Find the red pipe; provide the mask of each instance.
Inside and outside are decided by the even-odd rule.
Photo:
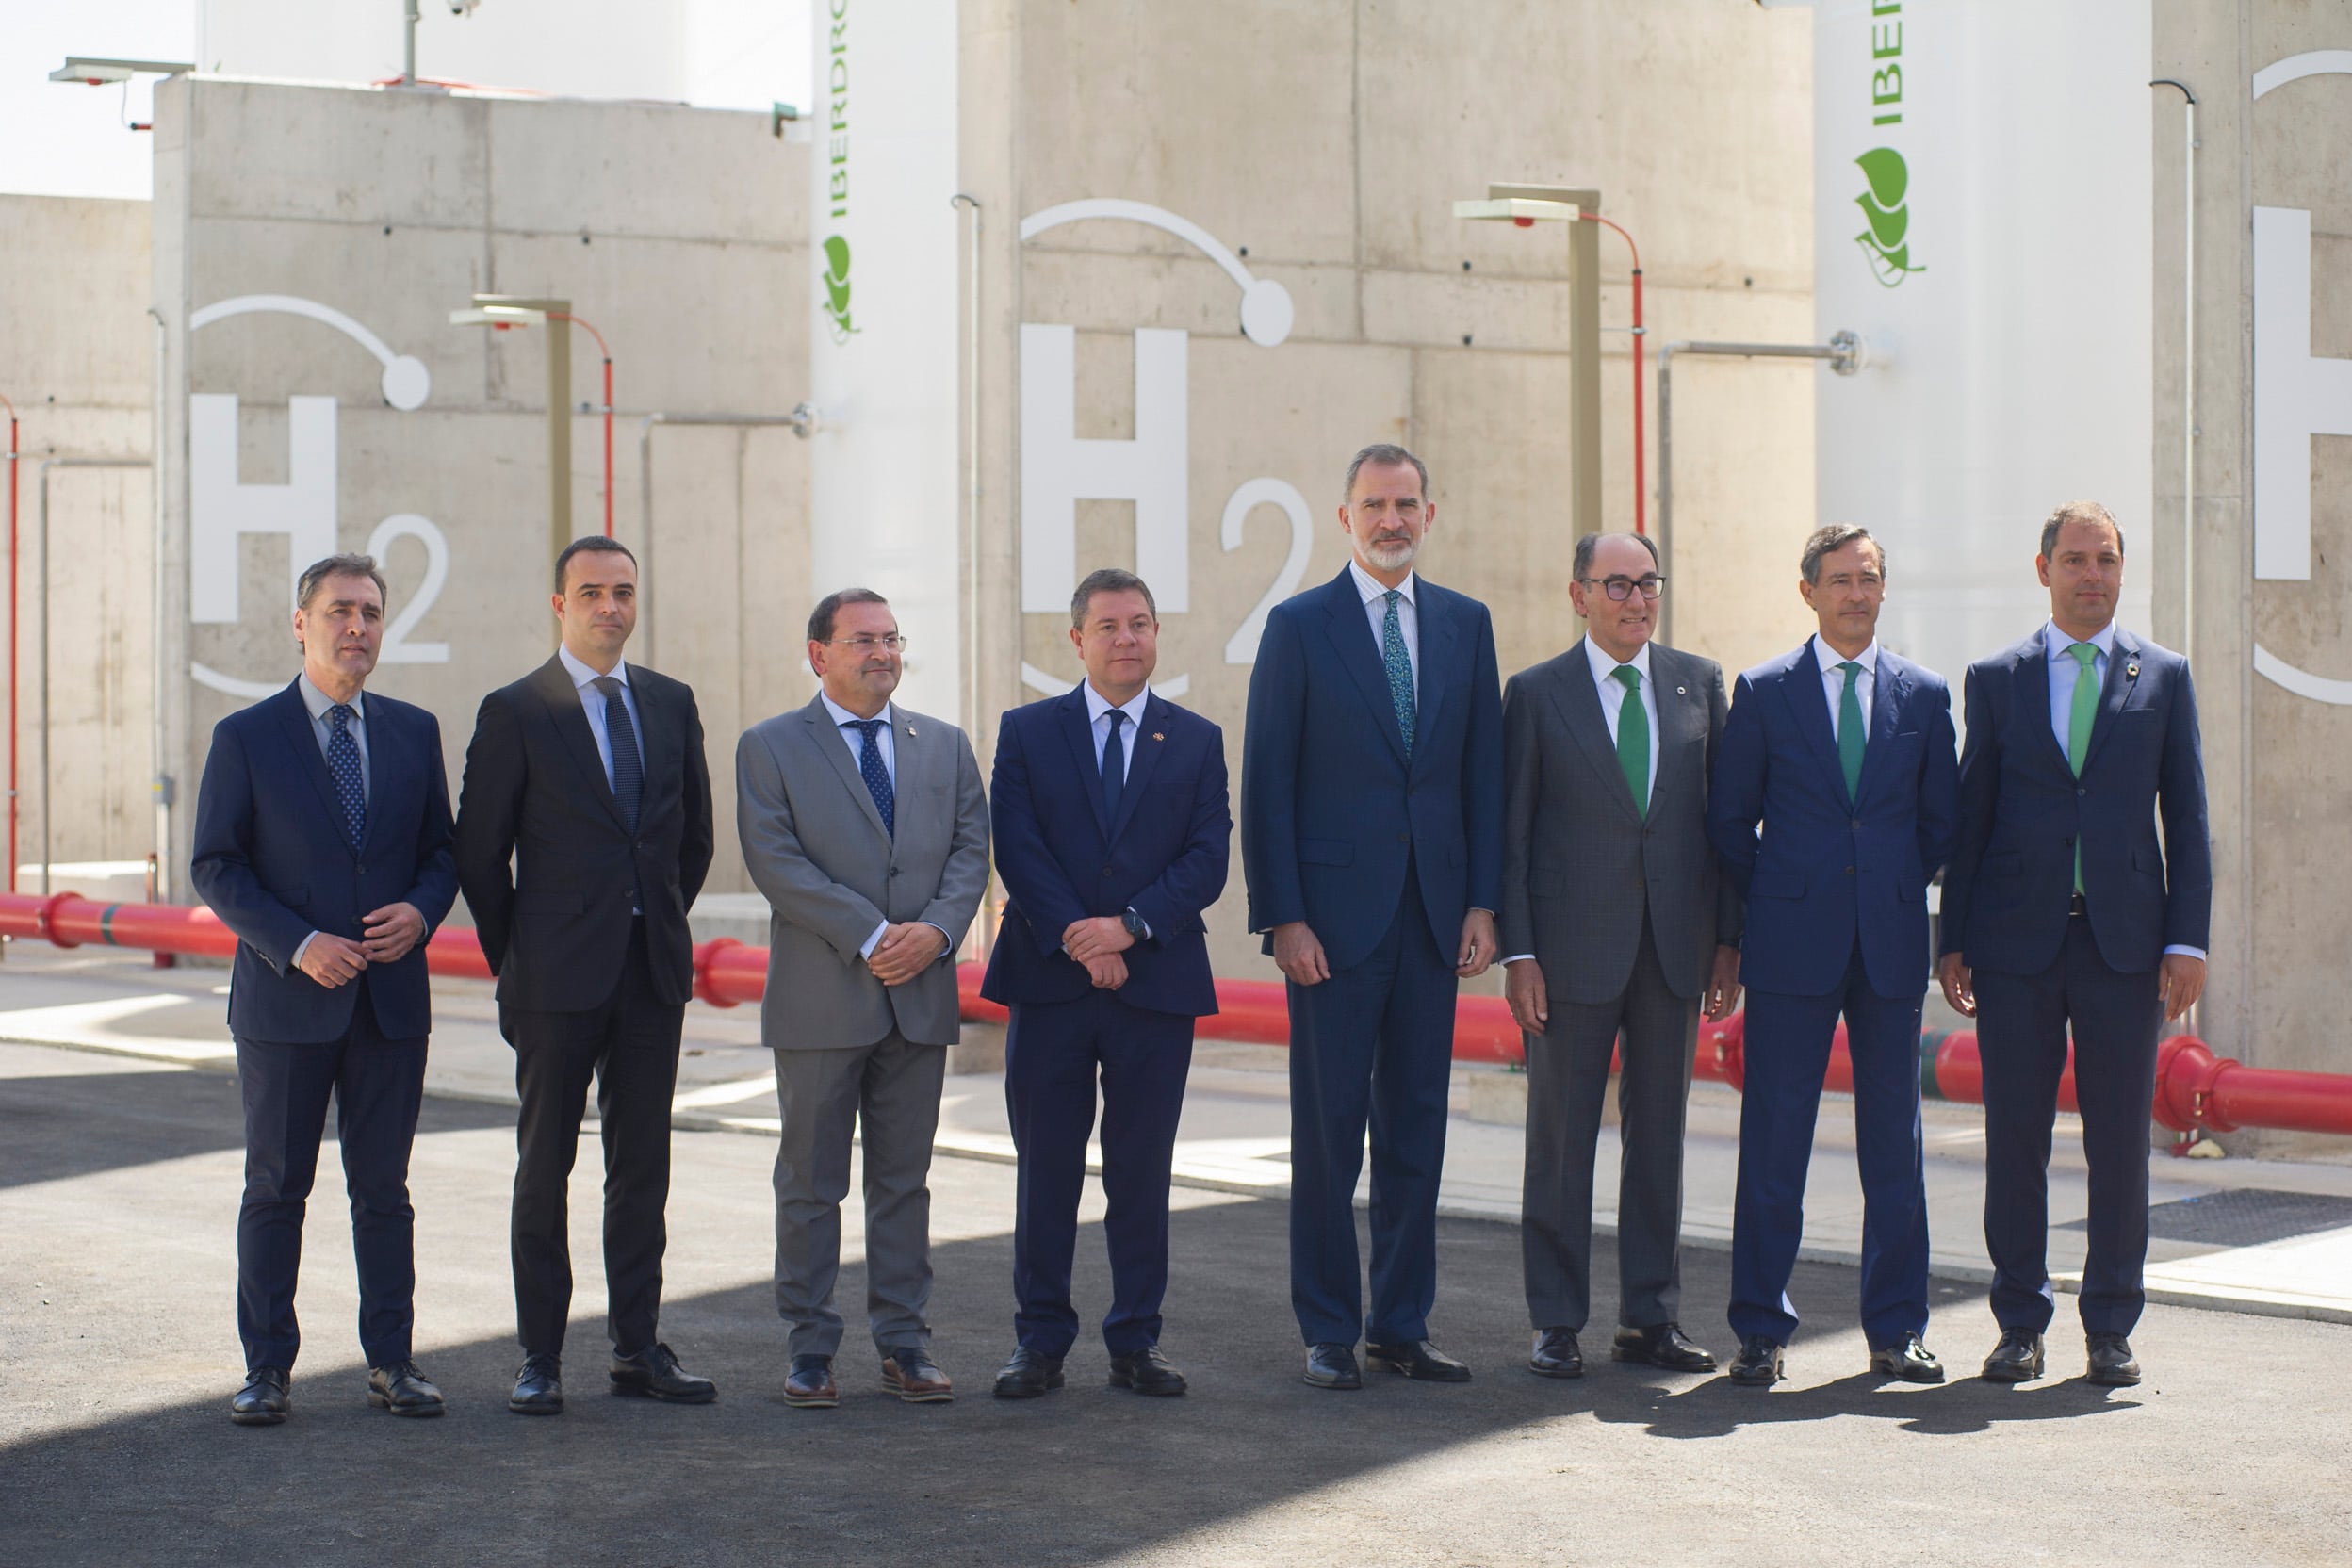
[[[550,318],[571,322],[587,330],[597,343],[603,358],[603,418],[604,537],[613,537],[613,431],[612,362],[608,346],[599,331],[583,318],[568,312],[549,312]]]
[[[2255,1068],[2216,1056],[2201,1039],[2179,1035],[2160,1044],[2153,1118],[2168,1130],[2228,1132],[2244,1127],[2352,1135],[2352,1075]],[[99,903],[67,891],[46,897],[0,892],[0,937],[43,939],[66,949],[91,943],[216,957],[233,956],[238,939],[206,907]],[[1286,987],[1274,981],[1221,980],[1216,984],[1221,1012],[1200,1025],[1207,1038],[1287,1046]],[[716,939],[694,949],[694,993],[710,1005],[725,1007],[762,1000],[768,952],[727,939]],[[1456,1061],[1516,1065],[1524,1061],[1520,1034],[1501,998],[1472,995],[1459,1000],[1453,1054]],[[1945,1100],[1981,1103],[1983,1073],[1975,1035],[1956,1032],[1935,1044],[1932,1088]],[[1744,1013],[1700,1027],[1694,1076],[1740,1088],[1744,1084]],[[436,974],[486,981],[491,972],[471,929],[444,926],[427,944],[428,970]],[[983,967],[967,962],[956,972],[963,1019],[1001,1024],[1005,1009],[978,997]],[[1825,1088],[1850,1093],[1853,1070],[1841,1025],[1832,1046]],[[2071,1065],[2060,1079],[2060,1108],[2077,1110]]]
[[[1644,378],[1643,355],[1645,330],[1643,319],[1642,277],[1638,248],[1629,233],[1619,224],[1593,212],[1582,212],[1580,218],[1606,225],[1625,238],[1631,253],[1631,318],[1633,393],[1632,404],[1633,436],[1632,461],[1635,488],[1634,512],[1634,531],[1638,534],[1645,533]]]

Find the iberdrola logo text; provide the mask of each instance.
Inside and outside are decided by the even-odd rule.
[[[1854,237],[1864,250],[1874,277],[1886,287],[1898,287],[1908,274],[1926,270],[1909,262],[1907,240],[1907,165],[1899,152],[1883,146],[1865,153],[1856,159],[1870,188],[1855,200],[1867,219],[1867,228]]]
[[[826,268],[823,282],[826,296],[825,307],[836,343],[845,343],[848,336],[859,330],[853,324],[851,307],[850,248],[847,240],[840,236],[830,236],[823,243]]]

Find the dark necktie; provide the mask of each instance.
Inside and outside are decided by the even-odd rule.
[[[848,721],[844,727],[858,729],[862,736],[858,771],[876,807],[887,834],[894,836],[894,790],[878,746],[877,732],[889,722],[883,718]]]
[[[1838,710],[1838,746],[1842,773],[1851,802],[1858,803],[1858,784],[1863,766],[1866,745],[1866,725],[1858,700],[1858,678],[1863,669],[1856,661],[1845,661],[1835,666],[1845,674]]]
[[[1417,706],[1409,652],[1402,634],[1398,606],[1402,592],[1392,589],[1383,593],[1386,606],[1382,625],[1382,658],[1405,753],[1410,757],[1415,742]]]
[[[620,680],[613,676],[597,677],[594,683],[604,696],[606,730],[612,756],[612,785],[625,823],[632,833],[637,829],[644,781],[643,765]]]
[[[366,802],[363,770],[356,741],[349,727],[355,715],[350,706],[336,703],[329,710],[333,727],[326,756],[344,820],[343,826],[347,841],[355,853],[364,843]]]
[[[1125,755],[1121,729],[1128,717],[1122,710],[1115,708],[1108,711],[1109,728],[1102,758],[1102,785],[1106,822],[1115,829],[1124,783]]]

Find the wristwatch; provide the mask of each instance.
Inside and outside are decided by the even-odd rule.
[[[1150,928],[1142,917],[1131,907],[1124,911],[1121,917],[1123,926],[1130,935],[1139,940],[1148,939],[1150,935]]]

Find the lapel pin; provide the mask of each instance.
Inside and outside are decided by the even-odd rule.
[[[2139,666],[2136,662],[2127,664],[2126,673],[2128,678],[2136,678],[2139,672]]]
[[[1164,733],[1160,732],[1153,732],[1152,737],[1155,743],[1160,742],[1164,742],[1165,738]]]
[[[1676,691],[1677,695],[1687,695],[1687,687],[1681,686],[1677,686]]]
[[[909,725],[906,729],[906,735],[910,738],[915,737],[916,732],[913,726]]]

